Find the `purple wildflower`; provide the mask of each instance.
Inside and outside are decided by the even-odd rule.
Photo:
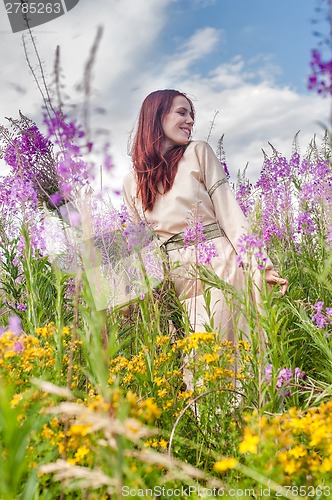
[[[312,71],[308,78],[308,90],[316,90],[317,93],[324,96],[328,95],[332,95],[332,60],[323,60],[320,51],[316,50],[312,50],[310,66]]]
[[[63,196],[58,192],[56,192],[49,197],[49,201],[48,202],[51,207],[56,207],[60,205],[64,200],[63,201]]]
[[[26,304],[18,302],[16,305],[16,309],[19,311],[26,311],[27,309],[27,308]]]
[[[256,260],[258,265],[258,269],[261,270],[265,269],[265,263],[267,259],[266,255],[263,251],[264,241],[255,233],[251,233],[253,234],[245,235],[245,234],[240,237],[238,244],[238,251],[237,260],[239,266],[243,265],[249,256],[249,261],[253,256]]]
[[[298,221],[298,231],[302,233],[303,234],[310,234],[315,232],[315,227],[311,217],[309,213],[305,213],[303,214],[299,214]]]
[[[264,372],[264,377],[265,381],[270,381],[272,378],[272,364],[267,364],[267,365]]]
[[[294,374],[295,378],[305,378],[306,375],[305,372],[302,372],[299,367],[296,367],[294,371]]]
[[[14,344],[13,348],[16,353],[20,353],[24,350],[24,346],[23,345],[20,341],[16,341]]]
[[[305,378],[306,374],[299,369],[301,368],[296,367],[293,373],[292,369],[287,368],[283,368],[278,371],[276,383],[276,388],[281,396],[285,397],[286,396],[290,396],[291,392],[289,388],[293,379],[296,383],[301,379]],[[273,368],[271,364],[268,364],[265,369],[264,377],[265,381],[271,383],[273,372]]]
[[[66,197],[70,194],[72,188],[72,184],[80,186],[87,184],[90,171],[87,163],[82,160],[83,149],[91,150],[91,144],[84,144],[80,146],[78,142],[85,137],[85,133],[81,128],[74,120],[69,121],[67,116],[57,110],[51,117],[44,115],[44,122],[48,129],[48,138],[51,138],[55,145],[59,147],[60,151],[58,152],[57,159],[56,169],[59,176],[60,185],[62,194]]]
[[[197,250],[197,258],[198,264],[203,265],[207,265],[211,262],[212,258],[217,257],[218,255],[215,245],[212,241],[207,241],[206,237],[204,233],[204,227],[202,222],[198,221],[194,221],[194,223],[192,223],[185,228],[184,233],[183,239],[185,244],[185,248],[188,248],[190,246],[195,245]]]
[[[197,246],[197,259],[199,264],[203,266],[206,265],[210,264],[212,258],[217,257],[218,255],[217,249],[212,241],[207,241],[205,242],[199,243]]]
[[[150,241],[143,256],[143,262],[145,271],[147,276],[155,282],[159,283],[163,280],[164,274],[163,264],[160,258],[160,255],[155,253],[154,242]]]
[[[121,223],[123,224],[127,221],[129,220],[129,216],[127,208],[125,205],[122,205],[120,208],[119,212],[118,210],[118,215]]]
[[[194,223],[189,225],[185,228],[184,233],[183,239],[185,244],[185,248],[186,248],[192,245],[198,245],[198,244],[206,241],[206,238],[204,234],[204,227],[202,222],[196,221]]]
[[[128,222],[122,234],[126,237],[128,249],[130,253],[132,250],[139,251],[148,245],[151,239],[151,233],[143,222],[136,224]]]
[[[284,385],[288,383],[288,381],[292,379],[293,377],[293,373],[291,369],[285,368],[283,368],[279,371],[278,376],[276,383],[276,387],[279,388],[283,387]]]
[[[332,227],[330,227],[326,238],[326,242],[329,250],[332,250]]]
[[[328,307],[325,307],[325,312],[324,309],[324,302],[322,301],[318,301],[312,306],[316,313],[314,313],[310,316],[312,320],[318,328],[318,329],[322,329],[332,324],[332,308]]]
[[[17,335],[21,335],[22,333],[21,321],[19,317],[15,315],[11,315],[8,320],[8,330]]]
[[[251,212],[254,204],[254,200],[252,196],[252,186],[249,182],[245,182],[247,183],[241,184],[236,188],[236,194],[235,192],[236,199],[242,210],[245,215],[248,216]]]
[[[111,155],[109,152],[110,144],[108,143],[107,142],[104,146],[103,150],[104,158],[103,164],[105,167],[106,171],[111,171],[114,167],[113,160]]]

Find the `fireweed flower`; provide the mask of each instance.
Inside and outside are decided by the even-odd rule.
[[[315,90],[318,94],[322,94],[324,96],[328,95],[332,95],[332,60],[328,60],[324,61],[320,52],[316,49],[312,50],[310,66],[312,71],[308,78],[308,90]]]
[[[247,235],[243,234],[240,238],[238,244],[238,253],[237,257],[238,265],[240,266],[244,264],[248,257],[250,258],[254,257],[258,264],[258,269],[261,270],[265,269],[265,265],[267,258],[263,252],[264,246],[264,242],[257,234],[254,233]]]
[[[19,311],[26,311],[27,307],[26,304],[22,303],[20,303],[20,302],[16,304],[16,309]]]
[[[206,238],[204,234],[204,227],[202,222],[196,221],[195,222],[189,225],[185,228],[184,233],[183,239],[185,244],[185,249],[189,246],[201,243],[206,241]]]
[[[13,346],[13,348],[16,353],[20,353],[24,350],[24,346],[23,345],[20,341],[16,341]]]
[[[314,141],[310,145],[306,156],[302,160],[297,150],[296,137],[293,142],[295,151],[288,160],[274,150],[270,158],[266,153],[260,177],[255,186],[257,209],[260,216],[260,230],[265,243],[273,248],[273,241],[277,238],[284,241],[287,246],[291,245],[298,251],[302,250],[300,244],[304,237],[309,237],[316,242],[318,232],[322,231],[320,224],[321,219],[328,220],[332,205],[332,173],[326,153],[329,145],[327,136],[325,140],[325,150],[319,151]]]
[[[206,265],[210,264],[212,258],[217,257],[218,255],[217,249],[212,241],[207,241],[205,242],[199,243],[197,247],[197,260],[199,264],[203,266]]]
[[[59,178],[60,190],[65,195],[70,195],[73,185],[79,187],[86,184],[91,173],[89,166],[83,159],[84,152],[90,152],[92,148],[91,144],[87,145],[86,143],[80,144],[81,140],[85,137],[85,133],[80,126],[73,120],[70,121],[66,115],[57,110],[50,116],[44,114],[44,121],[48,130],[48,138],[57,146],[59,150],[56,157],[56,168]]]
[[[281,239],[287,235],[288,238],[289,233],[293,228],[293,222],[292,209],[293,203],[291,185],[291,181],[294,171],[297,167],[298,156],[293,155],[289,161],[274,149],[271,159],[265,154],[261,176],[255,185],[255,189],[259,196],[259,203],[261,214],[261,224],[262,236],[265,243],[269,243],[274,237]]]
[[[106,170],[107,171],[111,171],[114,167],[114,165],[112,157],[110,153],[109,152],[110,144],[108,143],[106,143],[103,148],[103,153],[104,157],[103,164]]]
[[[132,250],[139,251],[143,248],[147,247],[151,240],[151,230],[150,233],[146,225],[142,222],[135,224],[131,222],[127,223],[123,233],[126,239],[128,247],[128,251],[131,252]]]
[[[53,146],[51,142],[42,135],[35,123],[30,120],[21,114],[19,120],[8,119],[14,131],[10,131],[4,127],[0,127],[0,139],[2,143],[3,156],[4,160],[11,168],[11,176],[18,177],[24,182],[31,183],[39,200],[43,201],[47,201],[49,195],[58,190],[58,180],[55,165],[55,159],[53,153]]]
[[[299,214],[298,219],[298,232],[302,233],[303,234],[310,234],[315,232],[316,230],[310,214],[306,213],[302,214]]]
[[[296,367],[294,371],[294,375],[295,379],[302,378],[306,377],[305,376],[305,372],[302,372],[299,367]]]
[[[330,227],[328,231],[328,233],[326,239],[327,246],[329,250],[332,250],[332,227]]]
[[[50,196],[48,202],[49,200],[49,206],[54,207],[56,207],[63,203],[63,197],[58,191]]]
[[[254,204],[254,200],[251,195],[252,195],[252,184],[251,184],[247,181],[243,183],[242,183],[236,187],[235,197],[243,212],[247,217],[251,212]]]
[[[265,369],[264,376],[264,380],[266,381],[270,381],[272,378],[272,364],[268,364]]]
[[[161,282],[163,280],[164,272],[162,265],[160,261],[160,255],[156,255],[154,251],[153,242],[150,242],[147,248],[146,256],[144,254],[144,266],[146,274],[151,278],[154,278],[157,282]]]
[[[285,388],[289,385],[289,381],[293,378],[293,373],[291,369],[286,368],[282,368],[278,373],[278,377],[276,383],[276,388],[279,389],[280,395],[285,396],[290,396],[291,394],[290,390],[285,390]]]
[[[298,383],[300,378],[301,379],[305,378],[306,374],[299,369],[301,368],[296,367],[293,373],[292,369],[287,368],[283,368],[278,371],[277,378],[275,386],[280,395],[284,397],[287,396],[291,396],[291,392],[289,388],[292,381]],[[268,364],[265,369],[264,376],[264,380],[271,385],[272,378],[273,374],[273,369],[272,364]]]
[[[315,324],[315,326],[319,329],[323,329],[328,326],[332,324],[332,308],[326,306],[324,311],[324,302],[322,301],[318,301],[312,306],[315,312],[310,317]]]
[[[8,322],[8,330],[18,336],[22,334],[22,330],[21,321],[19,317],[15,315],[13,315],[9,317]]]
[[[212,258],[217,257],[218,253],[214,244],[211,240],[207,241],[206,237],[204,234],[204,227],[201,221],[196,221],[190,224],[185,228],[184,233],[183,239],[185,244],[185,248],[188,248],[190,246],[195,245],[197,250],[197,261],[199,265],[207,265],[211,262]]]

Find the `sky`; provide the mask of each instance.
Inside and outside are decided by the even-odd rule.
[[[330,102],[306,89],[311,50],[317,46],[318,41],[313,32],[318,29],[328,30],[323,21],[315,25],[311,22],[319,16],[315,10],[321,0],[97,0],[80,0],[76,7],[59,18],[33,29],[46,80],[51,89],[56,46],[60,46],[60,58],[63,96],[67,96],[65,111],[81,120],[82,94],[78,89],[83,79],[84,70],[98,27],[104,28],[94,64],[90,99],[91,119],[90,124],[96,143],[110,142],[114,166],[112,176],[103,171],[102,184],[114,190],[121,188],[123,177],[132,166],[128,150],[128,140],[136,122],[142,101],[152,91],[164,88],[174,88],[184,92],[193,100],[196,111],[196,121],[193,138],[207,140],[215,150],[219,138],[224,134],[224,148],[228,167],[233,178],[246,167],[247,176],[253,183],[258,177],[263,161],[262,149],[270,153],[269,141],[279,151],[288,157],[291,153],[294,135],[300,130],[299,143],[303,154],[315,134],[319,140],[323,134],[322,124],[329,124]],[[42,128],[42,98],[27,63],[22,42],[23,32],[12,34],[5,7],[1,2],[0,7],[0,124],[5,125],[7,116],[17,118],[19,109]],[[38,75],[37,60],[29,37],[24,34],[33,71]],[[98,165],[103,160],[96,155],[95,160]],[[2,163],[0,174],[7,173]]]

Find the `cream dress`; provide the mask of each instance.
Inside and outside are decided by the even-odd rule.
[[[224,170],[209,144],[204,141],[191,141],[187,147],[178,165],[178,169],[172,189],[165,194],[158,195],[152,211],[143,211],[141,201],[136,194],[135,172],[131,172],[125,177],[123,187],[123,196],[130,215],[134,220],[140,218],[148,223],[158,235],[162,243],[177,234],[182,232],[191,224],[198,220],[205,226],[216,222],[226,235],[211,240],[215,246],[219,256],[212,258],[209,266],[218,276],[241,292],[245,287],[246,280],[245,271],[239,266],[236,258],[239,238],[244,234],[250,233],[250,226],[235,198],[229,186]],[[238,309],[233,305],[229,306],[222,291],[216,288],[211,289],[211,301],[208,312],[203,293],[204,286],[195,274],[196,247],[193,245],[186,248],[175,249],[168,252],[169,260],[180,265],[172,272],[176,292],[188,312],[193,331],[206,331],[207,325],[220,333],[221,337],[234,341],[234,321],[239,321]],[[257,273],[256,283],[260,286],[260,273]],[[272,263],[268,260],[265,268],[273,268]]]

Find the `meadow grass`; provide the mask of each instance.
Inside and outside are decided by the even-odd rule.
[[[100,309],[84,268],[73,273],[54,264],[34,250],[27,225],[14,240],[3,237],[1,247],[3,265],[0,272],[3,328],[0,337],[0,366],[1,388],[0,423],[1,469],[0,498],[121,498],[125,495],[154,499],[161,490],[169,497],[200,498],[215,488],[227,498],[236,490],[238,497],[253,494],[257,496],[294,498],[330,496],[332,457],[331,420],[332,416],[331,343],[332,304],[331,293],[331,273],[330,162],[325,156],[316,155],[314,163],[293,155],[290,161],[274,153],[265,164],[257,187],[245,191],[252,200],[248,214],[256,234],[262,238],[281,275],[288,278],[290,285],[286,296],[280,296],[278,289],[262,288],[260,306],[249,300],[252,279],[248,269],[248,289],[241,295],[205,266],[199,266],[199,273],[207,288],[205,300],[209,303],[209,288],[216,287],[224,291],[231,307],[235,302],[245,316],[249,334],[235,345],[221,338],[207,325],[206,331],[192,333],[166,270],[163,281],[153,289],[145,279],[145,291],[129,304]],[[243,192],[238,185],[234,191],[240,203],[244,204]],[[191,373],[192,381],[190,388],[184,382],[184,371]],[[253,257],[258,248],[253,241],[247,252]],[[240,325],[234,325],[238,338],[243,336]]]

